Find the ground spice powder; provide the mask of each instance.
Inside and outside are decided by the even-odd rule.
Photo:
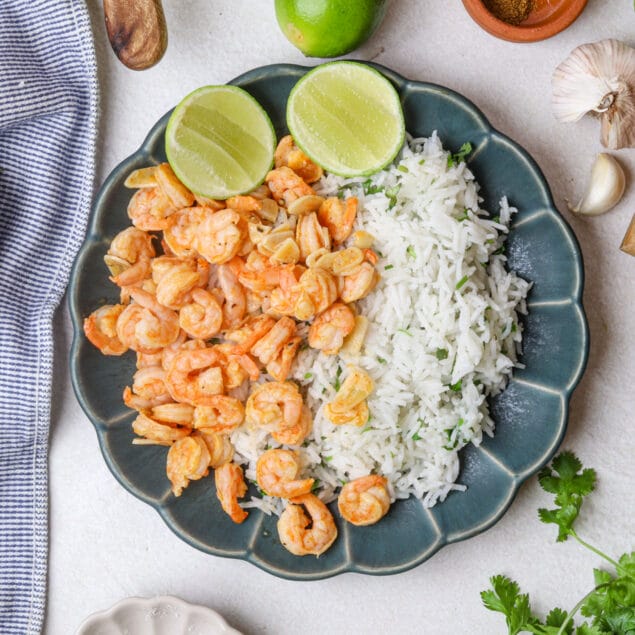
[[[531,11],[533,6],[533,0],[483,0],[486,7],[495,17],[511,25],[518,25],[526,19]]]

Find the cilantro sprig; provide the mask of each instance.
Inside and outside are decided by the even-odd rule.
[[[596,482],[596,472],[592,469],[583,467],[581,461],[571,452],[563,452],[538,473],[539,484],[545,491],[554,495],[555,508],[551,509],[542,508],[538,510],[539,519],[546,524],[555,524],[558,528],[557,542],[563,542],[570,537],[611,564],[616,569],[614,573],[594,568],[595,587],[582,598],[570,612],[555,607],[543,621],[532,612],[528,594],[523,594],[515,581],[503,575],[493,576],[490,580],[492,588],[481,592],[481,599],[487,609],[505,614],[509,635],[525,632],[543,635],[601,635],[610,633],[620,635],[635,635],[635,552],[623,554],[617,562],[579,537],[573,526],[579,515],[584,498],[594,490]],[[591,619],[576,626],[574,616],[579,612],[583,617]]]

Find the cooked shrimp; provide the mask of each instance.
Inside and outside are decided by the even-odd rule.
[[[267,372],[277,381],[283,382],[288,378],[297,351],[302,341],[302,337],[296,336],[286,342],[277,357],[271,360],[266,366]]]
[[[195,198],[191,191],[181,183],[168,163],[162,163],[156,167],[154,175],[159,187],[169,200],[173,207],[177,209],[190,206],[194,204]]]
[[[230,440],[228,435],[216,433],[204,430],[197,431],[198,433],[205,442],[208,448],[210,455],[210,467],[215,469],[223,465],[232,461],[234,454],[234,448]]]
[[[370,293],[377,283],[379,279],[379,275],[371,263],[364,261],[355,272],[341,277],[342,283],[339,295],[343,302],[348,303],[355,301],[364,297]]]
[[[298,423],[291,427],[283,426],[279,426],[271,431],[271,435],[275,440],[284,445],[298,446],[302,444],[311,431],[313,422],[311,410],[306,405],[302,405],[301,414]]]
[[[238,329],[227,331],[225,334],[226,339],[237,344],[239,350],[243,352],[249,351],[257,341],[261,339],[268,331],[272,329],[276,322],[272,317],[265,315],[260,315],[249,319]]]
[[[315,193],[313,189],[297,174],[293,170],[286,166],[282,166],[270,171],[266,176],[265,181],[271,191],[273,197],[278,203],[282,202],[286,205],[288,205],[298,198]]]
[[[243,229],[244,222],[236,211],[229,209],[224,209],[214,213],[207,214],[199,225],[194,240],[194,245],[197,251],[207,260],[211,263],[220,264],[227,262],[233,258],[239,251],[246,234],[246,225]]]
[[[338,508],[343,518],[354,525],[363,526],[376,523],[388,512],[390,505],[390,496],[388,492],[386,477],[378,475],[368,475],[349,482],[343,486],[338,499]]]
[[[237,499],[243,497],[247,491],[247,486],[244,480],[242,468],[238,465],[234,463],[227,463],[215,469],[215,474],[216,492],[222,508],[230,517],[236,523],[241,523],[247,518],[248,514],[238,503]]]
[[[192,427],[193,416],[194,412],[194,407],[189,404],[177,403],[171,402],[152,407],[151,411],[152,417],[156,422]]]
[[[149,276],[150,262],[156,254],[152,241],[151,235],[135,227],[128,227],[115,236],[109,247],[107,254],[103,258],[112,275],[109,279],[119,286],[125,286],[136,285]]]
[[[225,202],[227,208],[232,209],[242,214],[248,214],[256,212],[261,209],[262,201],[250,195],[239,195],[228,198]]]
[[[177,353],[183,350],[194,350],[204,348],[206,347],[206,343],[202,340],[196,339],[189,339],[186,333],[182,330],[182,328],[176,341],[162,350],[162,357],[161,366],[167,371],[170,367],[173,360]]]
[[[166,469],[167,476],[172,485],[172,490],[175,496],[179,497],[191,480],[199,480],[209,473],[210,454],[205,442],[200,436],[192,435],[178,440],[173,443],[168,451]]]
[[[311,478],[296,480],[300,470],[300,463],[297,453],[289,450],[272,449],[267,451],[258,458],[256,465],[256,477],[258,485],[267,495],[285,498],[293,498],[310,492],[315,480]]]
[[[321,249],[325,249],[330,250],[331,244],[329,233],[327,229],[321,225],[315,212],[312,212],[299,217],[297,221],[295,238],[300,251],[300,260],[305,261],[312,253]]]
[[[196,407],[193,416],[193,424],[194,428],[218,433],[227,433],[241,425],[244,419],[245,413],[243,404],[236,398],[224,395],[216,395],[214,399],[209,401],[209,405]]]
[[[120,304],[114,305],[104,305],[92,313],[84,321],[83,328],[87,339],[105,355],[113,355],[118,356],[124,353],[128,350],[128,346],[121,341],[117,333],[117,323],[120,316],[126,307]]]
[[[200,273],[187,262],[183,262],[178,265],[171,268],[162,276],[156,287],[156,298],[159,303],[168,308],[175,310],[179,310],[191,300],[191,292],[196,286],[200,285],[201,279]]]
[[[244,317],[246,309],[246,299],[245,290],[239,282],[237,275],[237,271],[242,262],[236,259],[237,263],[233,260],[227,263],[219,265],[217,271],[218,283],[225,299],[222,309],[225,328],[235,328],[240,324]]]
[[[156,231],[163,230],[167,225],[167,217],[175,211],[176,211],[168,199],[158,187],[142,188],[136,192],[131,199],[127,209],[128,215],[134,226],[143,231]]]
[[[171,402],[172,400],[165,384],[165,371],[159,366],[153,366],[137,370],[133,378],[132,388],[128,387],[124,388],[123,398],[125,405],[136,410],[147,410],[159,405]]]
[[[324,503],[313,494],[306,494],[299,497],[293,498],[282,513],[277,524],[278,533],[282,544],[286,549],[295,555],[307,555],[312,554],[318,556],[326,551],[333,543],[337,537],[338,532],[332,515]]]
[[[127,306],[117,320],[117,333],[119,340],[135,351],[146,353],[152,353],[175,342],[179,336],[180,329],[178,321],[178,314],[160,304],[153,295],[139,288],[125,288],[135,302]]]
[[[196,254],[194,247],[194,241],[199,225],[207,215],[212,214],[214,211],[206,207],[188,207],[180,210],[169,216],[165,229],[163,231],[163,237],[166,243],[174,255],[183,258],[190,257]]]
[[[167,388],[175,401],[186,403],[196,406],[214,405],[216,401],[215,397],[224,392],[224,386],[222,372],[220,365],[224,362],[223,356],[213,347],[191,350],[181,350],[175,356],[166,374],[165,380]]]
[[[334,425],[353,425],[360,427],[366,424],[369,420],[370,412],[366,400],[364,400],[350,408],[342,411],[334,409],[332,403],[326,404],[324,408],[324,414]]]
[[[282,138],[278,144],[274,155],[275,165],[276,169],[287,165],[304,180],[308,183],[312,183],[317,181],[322,177],[323,173],[322,169],[308,158],[309,157],[300,150],[296,146],[291,135],[287,135]]]
[[[143,353],[137,352],[136,368],[139,369],[151,367],[156,366],[161,366],[162,362],[163,353],[163,349],[161,349],[154,353]]]
[[[317,316],[309,329],[308,338],[309,347],[322,350],[322,352],[329,355],[337,354],[343,345],[345,337],[352,332],[355,326],[355,316],[352,310],[347,306],[341,303],[335,303]]]
[[[300,420],[303,402],[297,386],[290,382],[269,382],[254,386],[246,403],[245,412],[246,421],[250,424],[271,429],[293,428]]]
[[[159,445],[170,445],[174,442],[189,435],[191,429],[184,427],[182,428],[155,421],[143,413],[139,413],[132,425],[134,431],[138,436],[146,438],[147,440]]]
[[[191,292],[191,302],[182,307],[179,314],[179,323],[181,328],[192,338],[199,338],[205,340],[211,338],[219,332],[223,321],[223,311],[220,305],[212,293],[200,288],[194,288]]]
[[[251,347],[250,352],[259,359],[262,364],[266,365],[279,356],[283,348],[288,341],[295,336],[296,330],[295,321],[288,317],[281,317],[270,330]]]
[[[294,306],[294,316],[301,321],[308,320],[327,309],[336,300],[338,292],[335,278],[325,270],[318,268],[309,268],[301,276],[298,282],[299,294]]]
[[[322,204],[317,214],[321,225],[327,228],[334,243],[339,244],[343,242],[350,236],[357,213],[358,199],[354,197],[350,197],[343,201],[337,197],[329,197]]]

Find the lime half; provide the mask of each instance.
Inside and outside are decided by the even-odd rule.
[[[288,127],[297,145],[314,161],[329,172],[347,177],[371,174],[383,168],[393,160],[403,145],[405,132],[404,118],[398,93],[388,79],[371,67],[356,62],[338,61],[318,66],[301,78],[292,90],[288,100],[286,116]]]
[[[187,95],[176,107],[167,124],[165,144],[168,161],[178,178],[194,193],[213,199],[224,199],[253,190],[262,182],[273,163],[276,140],[274,128],[266,112],[249,93],[235,86],[222,85],[203,87]]]

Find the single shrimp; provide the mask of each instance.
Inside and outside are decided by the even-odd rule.
[[[175,496],[179,497],[191,480],[199,480],[209,473],[210,454],[205,441],[199,436],[191,435],[175,441],[168,450],[166,468],[166,474],[172,485],[172,490]]]
[[[315,212],[312,212],[299,217],[297,221],[295,238],[300,251],[300,260],[305,261],[312,253],[321,249],[331,250],[331,242],[328,230],[321,225]]]
[[[379,275],[372,264],[365,260],[354,272],[340,277],[342,283],[339,295],[342,301],[348,304],[364,297],[370,293],[377,283],[379,279]]]
[[[232,461],[234,454],[234,448],[230,440],[228,435],[216,433],[205,430],[199,430],[198,434],[205,442],[208,448],[210,455],[210,467],[216,469],[221,466]]]
[[[293,498],[310,492],[315,481],[311,478],[296,480],[300,470],[300,464],[298,454],[290,450],[272,449],[267,451],[258,458],[256,465],[256,479],[259,486],[267,495],[285,498]]]
[[[332,514],[323,502],[313,494],[306,494],[295,498],[292,498],[280,517],[277,524],[278,533],[282,544],[288,551],[299,556],[312,554],[318,556],[326,551],[333,543],[337,537],[338,532]]]
[[[275,168],[287,166],[296,172],[302,179],[308,183],[312,183],[317,181],[322,177],[323,173],[322,168],[309,159],[309,157],[300,150],[296,146],[291,135],[286,135],[279,142],[274,154]]]
[[[379,475],[368,475],[349,482],[343,486],[338,499],[338,508],[343,518],[354,525],[361,526],[371,525],[379,521],[388,511],[390,507],[390,497],[387,486],[387,479]]]
[[[143,413],[139,413],[132,425],[133,430],[138,436],[143,437],[154,444],[170,446],[173,442],[190,435],[190,428],[173,426],[166,423],[157,422]]]
[[[158,187],[151,187],[138,190],[132,197],[129,203],[127,210],[128,215],[134,226],[143,231],[159,231],[164,229],[167,225],[167,219],[175,210],[168,199]]]
[[[175,209],[192,206],[195,202],[195,198],[191,191],[178,179],[168,163],[163,163],[156,166],[154,176],[158,185],[163,193],[168,199]]]
[[[232,209],[242,214],[247,214],[254,213],[260,210],[262,205],[262,201],[250,195],[239,195],[228,198],[225,202],[227,208]]]
[[[286,343],[296,335],[296,328],[295,321],[288,317],[281,317],[270,330],[251,347],[250,351],[265,366],[280,355]]]
[[[165,371],[159,366],[155,366],[140,369],[134,374],[132,388],[126,387],[123,394],[123,400],[126,406],[132,409],[139,410],[147,410],[159,405],[171,402],[172,400],[165,384]]]
[[[157,283],[156,292],[157,301],[164,306],[176,310],[180,309],[191,300],[191,292],[194,288],[204,286],[208,283],[210,265],[202,258],[180,261],[163,273]]]
[[[195,236],[194,243],[195,248],[205,259],[214,264],[221,264],[227,262],[238,254],[246,234],[246,224],[235,210],[224,209],[217,212],[207,214],[199,225]]]
[[[246,309],[246,298],[245,291],[239,281],[237,273],[242,263],[239,259],[233,259],[227,263],[219,265],[217,271],[218,283],[223,294],[225,301],[222,307],[225,328],[235,328],[240,324],[244,317]]]
[[[357,212],[358,199],[354,197],[350,197],[343,201],[337,197],[329,197],[322,204],[317,213],[321,225],[327,228],[335,244],[340,244],[346,240],[351,234]]]
[[[302,405],[301,414],[298,423],[291,427],[283,426],[279,426],[271,431],[271,436],[279,443],[285,445],[297,446],[301,445],[311,432],[313,423],[311,410],[306,405]]]
[[[222,508],[230,517],[236,523],[241,523],[247,518],[248,514],[238,503],[237,499],[243,497],[247,491],[247,486],[244,480],[242,468],[231,461],[215,469],[215,474],[216,492]]]
[[[178,314],[160,304],[153,295],[139,288],[131,287],[125,289],[136,303],[127,306],[117,320],[117,334],[120,340],[133,350],[145,353],[152,353],[175,342],[179,336],[180,329],[178,321]]]
[[[291,368],[297,351],[302,341],[301,337],[297,336],[292,338],[285,343],[277,357],[271,360],[266,366],[267,373],[277,381],[283,382],[287,379],[291,372]]]
[[[216,395],[214,399],[209,401],[209,405],[195,407],[193,415],[193,424],[194,428],[217,433],[226,433],[230,432],[242,424],[244,420],[245,412],[242,402],[233,397],[222,395]]]
[[[196,406],[214,405],[216,396],[224,392],[224,385],[222,371],[220,365],[225,361],[214,346],[192,350],[182,350],[176,354],[166,374],[165,380],[167,388],[175,401],[186,403]]]
[[[317,316],[309,329],[308,338],[308,344],[313,348],[321,350],[325,354],[330,355],[337,354],[343,345],[345,337],[352,332],[355,326],[355,316],[352,310],[347,306],[341,303],[335,303]]]
[[[170,250],[175,256],[183,258],[194,256],[196,252],[194,245],[196,233],[200,224],[206,216],[212,214],[214,211],[206,207],[189,207],[181,209],[168,217],[166,225],[163,231],[163,237]]]
[[[152,419],[160,423],[165,423],[190,427],[193,427],[193,423],[194,407],[189,404],[171,402],[152,407],[151,411]]]
[[[154,353],[144,353],[136,352],[136,367],[138,370],[143,368],[147,368],[157,366],[161,366],[162,362],[163,353],[163,348]]]
[[[314,190],[297,174],[293,170],[286,166],[282,166],[270,171],[265,178],[265,182],[269,188],[275,201],[279,203],[282,202],[287,206],[298,198],[308,195],[315,194]]]
[[[231,330],[225,333],[225,338],[235,343],[241,352],[248,352],[254,345],[259,340],[270,330],[272,329],[276,322],[272,317],[265,315],[260,315],[248,319],[240,328]]]
[[[186,333],[181,329],[177,340],[172,344],[164,348],[161,353],[162,357],[161,366],[167,371],[170,367],[173,360],[177,353],[183,350],[195,350],[205,348],[206,344],[203,340],[197,339],[189,339]]]
[[[133,265],[143,259],[150,260],[156,256],[156,252],[152,240],[152,236],[146,232],[134,227],[128,227],[116,235],[111,242],[108,250],[107,255],[125,260],[128,264]]]
[[[220,305],[212,293],[200,288],[194,288],[191,292],[191,302],[183,306],[179,313],[179,322],[180,326],[190,337],[205,340],[212,338],[220,331],[223,320],[223,311]]]
[[[245,408],[245,417],[248,424],[274,429],[293,428],[301,419],[303,400],[296,384],[289,382],[269,382],[254,386],[247,400]]]
[[[128,349],[128,345],[121,341],[117,333],[117,323],[120,316],[126,307],[120,303],[115,305],[104,305],[92,313],[85,319],[83,324],[84,332],[88,340],[104,354],[118,356],[124,354]]]
[[[354,425],[358,427],[365,425],[369,421],[370,413],[366,400],[364,400],[359,403],[345,410],[335,410],[331,403],[325,405],[324,410],[324,414],[334,425]]]
[[[338,291],[336,282],[334,277],[325,270],[318,268],[309,268],[301,276],[298,283],[299,294],[294,306],[294,316],[301,321],[308,320],[327,309],[337,298]]]

